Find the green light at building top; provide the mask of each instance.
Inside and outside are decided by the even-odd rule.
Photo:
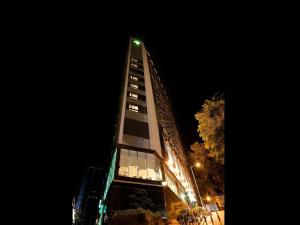
[[[136,39],[132,42],[137,46],[139,46],[141,43],[142,42]]]

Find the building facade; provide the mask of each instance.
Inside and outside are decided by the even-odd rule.
[[[146,49],[144,43],[131,37],[129,45],[122,86],[122,92],[120,100],[118,121],[115,138],[115,148],[112,153],[112,159],[107,178],[106,185],[99,209],[106,208],[108,213],[112,214],[115,210],[121,210],[131,208],[129,196],[137,189],[141,189],[146,191],[148,196],[152,201],[155,210],[168,211],[173,210],[179,203],[189,205],[195,205],[197,201],[194,188],[188,167],[183,148],[180,142],[179,137],[172,114],[168,99],[149,53]]]

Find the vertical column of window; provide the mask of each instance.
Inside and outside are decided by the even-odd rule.
[[[178,195],[178,193],[177,186],[176,186],[174,181],[166,174],[165,173],[167,183],[169,188],[175,193]]]
[[[129,155],[128,150],[124,149],[121,149],[119,169],[119,175],[122,176],[129,176]]]
[[[147,179],[147,174],[146,159],[146,153],[142,152],[138,152],[138,177],[143,179]]]
[[[162,175],[160,161],[156,156],[155,158],[155,168],[156,176],[156,180],[162,180]]]
[[[147,169],[148,179],[152,180],[156,180],[155,165],[155,156],[152,154],[147,154]]]
[[[129,150],[129,177],[137,177],[137,153],[138,152],[134,151]]]

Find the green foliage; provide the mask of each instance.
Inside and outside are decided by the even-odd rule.
[[[195,142],[191,147],[191,152],[190,150],[189,158],[190,164],[194,165],[197,161],[201,163],[201,167],[194,170],[195,175],[198,187],[201,195],[207,195],[205,194],[215,195],[219,193],[224,193],[224,166],[215,160],[209,155],[209,151],[205,147],[203,143]]]
[[[209,156],[213,157],[215,160],[223,165],[224,163],[224,129],[225,101],[222,95],[217,97],[213,97],[211,100],[206,100],[203,106],[201,111],[196,113],[195,116],[196,120],[199,122],[198,127],[199,136],[201,137],[204,142],[204,146],[209,152]]]

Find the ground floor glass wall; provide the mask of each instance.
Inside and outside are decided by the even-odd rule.
[[[119,175],[122,176],[137,178],[161,181],[162,179],[161,167],[159,159],[153,154],[149,153],[141,152],[125,149],[121,149],[120,156]]]

